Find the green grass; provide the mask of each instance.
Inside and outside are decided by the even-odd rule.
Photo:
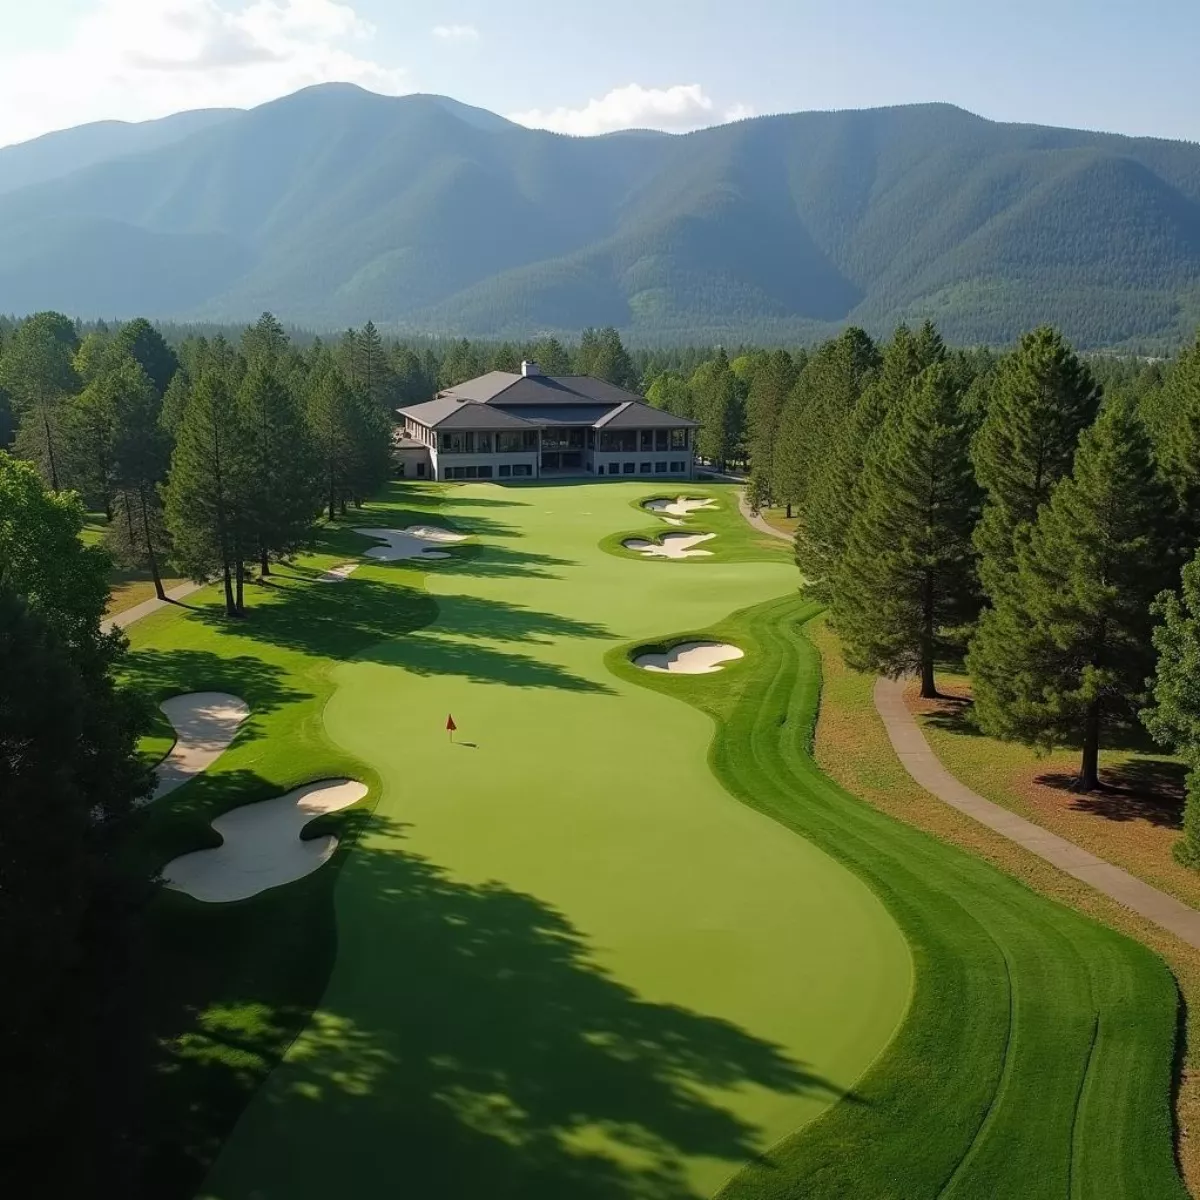
[[[730,563],[764,561],[792,563],[792,549],[786,542],[749,527],[738,510],[735,485],[686,483],[659,490],[640,489],[627,505],[635,517],[629,527],[610,532],[600,542],[604,550],[621,558],[636,559],[659,565]],[[639,552],[626,549],[622,544],[626,539],[639,538],[655,541],[667,534],[693,534],[712,533],[718,536],[696,548],[709,553],[676,560],[657,558],[647,559]],[[681,495],[694,499],[711,498],[717,502],[715,508],[694,511],[678,525],[672,525],[644,509],[644,502],[655,499],[674,499]]]
[[[206,822],[215,812],[319,775],[345,773],[373,781],[374,814],[350,854],[302,882],[235,906],[204,906],[167,894],[157,904],[167,994],[158,1011],[175,1014],[154,1134],[164,1144],[157,1196],[186,1195],[221,1140],[229,1138],[202,1192],[213,1197],[371,1195],[394,1186],[397,1160],[414,1194],[575,1197],[708,1195],[750,1158],[833,1103],[889,1040],[908,1001],[911,965],[903,938],[871,891],[825,855],[729,799],[704,764],[712,726],[704,715],[611,676],[603,662],[609,646],[657,627],[668,613],[695,627],[794,587],[794,571],[785,560],[712,564],[704,576],[604,554],[598,544],[646,489],[618,484],[547,488],[399,488],[354,525],[446,520],[477,537],[424,574],[404,565],[364,567],[344,585],[256,591],[245,623],[173,610],[134,628],[139,670],[156,693],[217,686],[246,696],[256,715],[214,771],[150,813],[147,837],[158,862],[214,840]],[[442,727],[449,710],[461,726],[453,746]],[[335,1144],[338,1154],[307,1156],[298,1147]]]
[[[808,753],[819,699],[819,658],[804,629],[817,610],[799,599],[783,599],[749,610],[703,633],[748,648],[753,666],[739,675],[680,678],[640,673],[627,661],[631,647],[616,648],[609,657],[614,673],[689,702],[717,721],[711,764],[731,792],[836,856],[872,885],[904,930],[918,967],[912,1005],[900,1033],[849,1098],[738,1176],[721,1192],[722,1200],[810,1197],[926,1198],[1075,1197],[1135,1198],[1184,1196],[1172,1154],[1171,1080],[1178,1004],[1176,985],[1163,963],[1144,947],[1034,894],[1008,876],[856,801],[817,770]]]

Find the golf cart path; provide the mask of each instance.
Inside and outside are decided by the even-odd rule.
[[[785,540],[793,541],[792,535],[773,527],[763,518],[751,510],[744,490],[738,490],[737,497],[739,510],[748,523],[760,532]]]
[[[905,680],[878,678],[874,690],[874,703],[896,753],[909,775],[932,795],[1159,926],[1193,947],[1200,948],[1200,912],[1060,836],[977,794],[952,775],[935,755],[904,699]]]
[[[119,628],[123,629],[171,603],[178,603],[207,585],[188,582],[166,592],[167,600],[161,600],[155,597],[133,606],[102,621],[101,626],[102,632],[107,633]]]

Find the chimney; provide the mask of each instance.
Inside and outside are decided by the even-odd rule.
[[[543,374],[537,362],[532,360],[523,360],[521,364],[521,373],[523,377],[538,376]]]

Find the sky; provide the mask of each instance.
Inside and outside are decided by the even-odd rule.
[[[947,100],[986,117],[1200,141],[1200,4],[1195,0],[988,0],[694,0],[0,0],[0,146],[96,119],[144,120],[191,108],[255,105],[315,83],[345,80],[382,93],[438,92],[525,123],[583,136],[632,126],[682,131],[750,115]]]

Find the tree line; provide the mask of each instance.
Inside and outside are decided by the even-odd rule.
[[[1051,327],[1038,328],[1002,357],[950,351],[929,322],[915,332],[903,326],[881,347],[855,328],[810,352],[801,365],[776,353],[762,360],[747,389],[752,496],[757,503],[786,503],[798,518],[794,552],[808,590],[828,604],[851,666],[894,676],[917,674],[923,697],[935,697],[937,663],[964,655],[974,694],[974,719],[985,733],[1045,749],[1068,744],[1080,747],[1079,790],[1100,787],[1099,752],[1140,724],[1192,767],[1181,859],[1200,866],[1200,340],[1173,363],[1094,369]]]
[[[120,564],[147,570],[161,599],[166,564],[197,580],[220,579],[230,617],[244,613],[247,572],[269,575],[272,564],[310,543],[315,519],[324,510],[330,519],[373,494],[389,476],[392,422],[379,386],[383,350],[372,326],[347,333],[335,347],[316,341],[300,352],[277,320],[267,313],[234,344],[220,336],[187,340],[174,349],[145,319],[80,338],[73,322],[51,311],[24,320],[0,348],[0,381],[15,420],[13,453],[35,465],[52,491],[76,490],[89,506],[106,514],[105,546]]]

